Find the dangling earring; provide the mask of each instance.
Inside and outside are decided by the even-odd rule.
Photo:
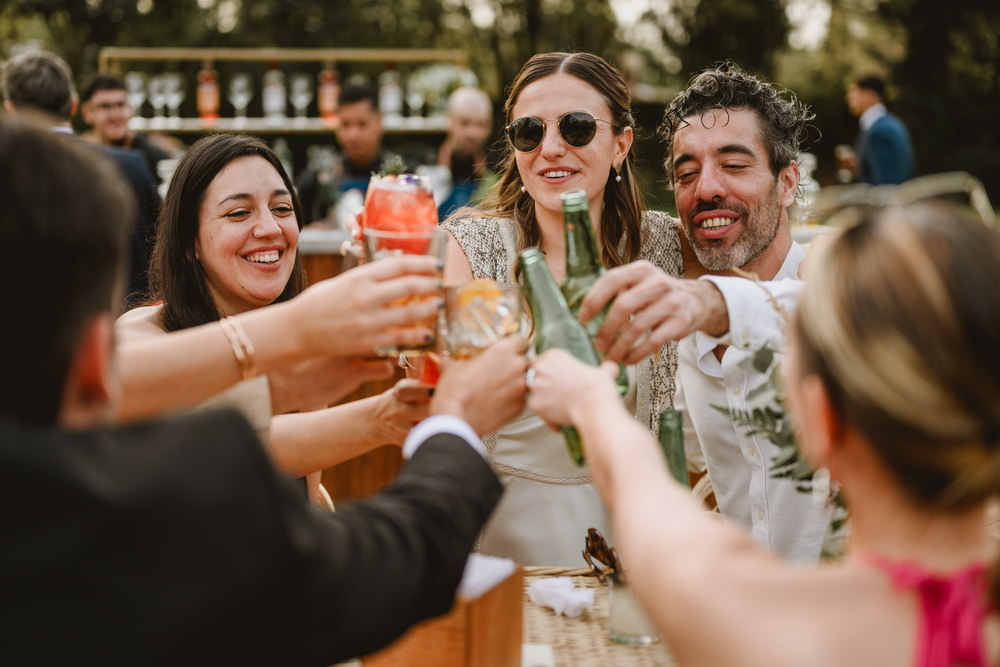
[[[621,183],[622,179],[622,176],[620,171],[619,170],[616,174],[615,179],[616,183]]]
[[[524,185],[521,185],[520,188],[519,187],[521,193],[525,193],[526,191],[526,189]]]

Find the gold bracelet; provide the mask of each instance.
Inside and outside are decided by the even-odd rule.
[[[247,380],[256,376],[255,357],[254,348],[243,326],[236,318],[226,316],[220,319],[219,322],[222,329],[229,341],[235,357],[240,366],[242,379]]]

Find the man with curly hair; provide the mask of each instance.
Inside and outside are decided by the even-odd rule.
[[[680,225],[700,267],[689,265],[688,274],[734,275],[734,268],[765,281],[796,279],[805,250],[791,238],[788,212],[795,199],[799,181],[797,161],[801,142],[806,138],[813,113],[790,91],[781,90],[730,64],[702,71],[668,106],[658,134],[667,142],[666,175],[674,191]],[[770,379],[762,370],[753,367],[750,350],[732,345],[729,336],[715,337],[698,331],[679,342],[678,404],[688,415],[685,439],[690,467],[709,471],[721,513],[746,527],[754,539],[790,559],[801,562],[818,560],[829,523],[829,508],[816,507],[809,495],[798,492],[792,480],[774,478],[770,468],[778,448],[763,434],[750,434],[730,417],[734,412],[751,412],[756,405],[747,393]],[[761,317],[759,302],[743,297],[744,291],[762,291],[748,281],[714,281],[725,297],[731,320],[750,322],[769,341],[780,337],[780,333],[766,330],[770,317]],[[749,305],[752,310],[740,317],[733,312]],[[713,406],[726,407],[727,414]]]
[[[727,321],[715,326],[695,326],[696,332],[680,340],[676,406],[686,411],[685,442],[690,470],[709,474],[721,514],[745,528],[754,540],[789,560],[806,564],[818,561],[830,521],[830,507],[818,507],[808,494],[799,493],[793,480],[774,478],[771,468],[780,448],[764,434],[751,434],[731,417],[761,407],[752,390],[770,381],[770,368],[755,368],[753,350],[781,348],[783,317],[774,303],[793,305],[801,284],[796,275],[806,250],[792,240],[788,216],[799,186],[798,154],[814,114],[789,91],[780,89],[727,62],[702,71],[667,106],[659,134],[666,142],[665,174],[674,192],[685,255],[685,276],[699,281],[674,281],[650,265],[637,263],[614,269],[593,289],[594,303],[585,303],[581,315],[587,317],[613,293],[618,295],[597,341],[613,360],[646,348],[668,332],[680,316],[697,319],[702,296],[685,288],[685,284],[712,284],[724,298]],[[631,352],[622,352],[624,342],[640,341]],[[624,334],[605,331],[622,323]],[[767,283],[746,280],[747,274]],[[629,320],[618,317],[627,310]]]

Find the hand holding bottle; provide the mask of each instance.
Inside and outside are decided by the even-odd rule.
[[[585,364],[562,350],[549,350],[532,361],[533,377],[528,400],[528,407],[554,428],[576,424],[580,413],[606,409],[606,406],[622,406],[613,380],[619,371],[616,363],[604,362],[598,367]]]

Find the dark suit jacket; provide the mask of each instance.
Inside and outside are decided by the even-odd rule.
[[[908,131],[900,119],[892,114],[886,114],[875,121],[868,131],[860,134],[858,140],[857,151],[859,158],[859,181],[876,185],[887,184],[898,184],[915,177],[915,164],[913,148]]]
[[[130,241],[130,264],[126,297],[145,296],[148,289],[148,279],[147,274],[153,241],[155,224],[159,213],[161,201],[156,185],[145,159],[140,151],[107,146],[101,146],[102,150],[114,160],[125,176],[135,196],[137,208],[137,215]],[[137,303],[138,299],[126,299],[131,306]]]
[[[0,663],[15,665],[324,665],[367,653],[387,644],[415,622],[448,611],[474,538],[501,494],[500,484],[484,459],[457,436],[436,435],[424,443],[391,487],[372,499],[338,507],[334,515],[307,507],[291,481],[276,473],[246,420],[232,411],[193,414],[152,423],[71,433],[0,423]]]

